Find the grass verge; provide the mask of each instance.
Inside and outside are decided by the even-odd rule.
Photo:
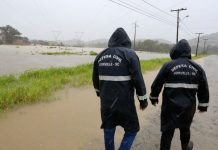
[[[86,64],[84,65],[80,65],[76,67],[68,67],[54,68],[35,70],[22,73],[17,79],[14,75],[2,76],[0,78],[0,111],[3,111],[16,105],[21,104],[25,104],[37,102],[41,100],[50,95],[54,91],[63,87],[66,85],[69,85],[73,87],[77,87],[87,85],[91,85],[92,68],[92,64]],[[169,58],[162,58],[164,59],[159,59],[145,60],[141,61],[142,72],[158,69],[161,66],[166,62],[170,60]]]

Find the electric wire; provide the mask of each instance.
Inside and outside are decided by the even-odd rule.
[[[176,17],[170,14],[165,11],[150,3],[144,0],[142,0],[143,2],[158,10],[163,13],[171,17],[176,18]]]
[[[143,15],[152,19],[154,19],[158,21],[172,26],[173,25],[175,24],[171,23],[170,23],[164,20],[158,18],[154,16],[150,15],[143,11],[142,11],[139,9],[135,7],[131,7],[131,5],[125,5],[124,3],[120,3],[113,0],[108,0],[116,4],[131,10],[139,14]]]
[[[137,8],[137,7],[126,2],[124,2],[120,0],[117,0],[124,4],[138,10],[147,14],[151,16],[164,21],[167,22],[168,22],[173,24],[175,24],[170,21],[162,17],[157,16],[152,13],[153,12],[148,12],[139,8]]]

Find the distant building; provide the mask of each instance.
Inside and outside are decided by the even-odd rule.
[[[27,37],[24,37],[16,36],[14,39],[12,44],[15,45],[30,45],[31,43]]]
[[[30,45],[31,43],[27,37],[25,37],[15,36],[13,39],[13,40],[12,44],[15,45]],[[4,32],[0,29],[0,44],[6,44],[6,36]]]

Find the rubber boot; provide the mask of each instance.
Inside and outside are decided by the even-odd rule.
[[[192,150],[193,148],[193,142],[191,141],[190,140],[188,144],[182,144],[182,150]]]

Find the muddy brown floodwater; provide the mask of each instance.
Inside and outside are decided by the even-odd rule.
[[[77,89],[67,87],[57,92],[50,98],[52,101],[44,103],[22,106],[12,110],[12,111],[4,113],[0,116],[0,150],[70,150],[100,150],[104,149],[103,138],[103,134],[100,128],[100,113],[99,100],[95,94],[94,88],[90,87],[79,88]],[[138,111],[141,125],[147,124],[146,115],[151,114],[156,110],[149,106],[145,111]],[[150,85],[156,72],[157,71],[148,73],[144,76],[146,83]],[[119,127],[116,136],[116,147],[118,147],[124,131]],[[136,105],[138,109],[139,104],[136,100]]]
[[[74,66],[86,63],[92,63],[95,57],[95,56],[88,55],[90,51],[94,51],[98,53],[104,49],[102,48],[87,48],[65,47],[61,47],[61,51],[57,48],[53,48],[45,46],[14,46],[0,45],[0,75],[9,74],[14,74],[21,73],[27,70],[38,69],[52,67],[63,67]],[[140,58],[145,60],[155,58],[159,58],[168,57],[168,55],[166,54],[155,53],[143,52],[137,52]],[[43,55],[40,53],[45,53],[47,52],[70,52],[79,53],[83,52],[83,55]]]
[[[67,87],[54,93],[50,98],[51,102],[44,102],[37,104],[21,106],[0,115],[0,150],[100,150],[104,149],[103,136],[102,130],[100,128],[100,115],[99,100],[96,96],[92,86],[85,87],[76,89]],[[218,87],[218,80],[217,76],[218,72],[217,68],[218,64],[218,56],[212,56],[198,61],[204,68],[208,77],[210,89],[210,105],[207,113],[202,114],[197,112],[194,118],[192,129],[192,139],[196,150],[217,150],[218,144],[218,95],[217,91]],[[141,129],[137,136],[132,149],[137,150],[141,150],[145,149],[150,150],[158,150],[160,141],[160,103],[157,107],[153,107],[149,102],[148,108],[144,111],[138,110],[139,118]],[[150,91],[150,86],[158,71],[156,71],[145,73],[144,77],[149,94]],[[179,150],[180,148],[179,134],[176,132],[172,145],[172,150]],[[118,147],[124,131],[119,127],[116,136],[116,148]],[[139,104],[136,100],[136,105],[138,109]]]

